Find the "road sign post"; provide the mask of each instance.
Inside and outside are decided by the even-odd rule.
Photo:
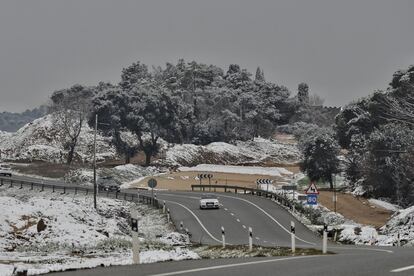
[[[257,188],[259,188],[259,185],[262,184],[266,184],[266,192],[269,192],[269,184],[272,184],[273,182],[273,180],[271,179],[257,179],[256,182]]]
[[[306,200],[307,198],[307,204],[310,205],[317,205],[317,195],[315,194],[308,194]]]
[[[157,185],[157,183],[156,179],[152,178],[150,179],[149,179],[147,183],[149,188],[151,188],[151,194],[153,205],[154,203],[154,189]]]
[[[294,221],[291,221],[291,249],[292,253],[295,253],[295,225]]]
[[[134,264],[138,264],[140,263],[140,259],[139,252],[140,251],[139,246],[138,227],[138,211],[133,207],[132,206],[131,213],[131,220],[132,240],[132,244],[133,258],[133,262]]]
[[[167,212],[167,222],[170,223],[170,211],[168,207]]]

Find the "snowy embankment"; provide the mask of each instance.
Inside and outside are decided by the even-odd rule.
[[[271,140],[260,138],[255,138],[254,140],[248,141],[237,141],[233,144],[221,142],[217,142],[204,146],[190,144],[174,145],[166,150],[166,154],[165,165],[172,166],[194,166],[201,163],[218,164],[264,164],[268,163],[275,164],[287,164],[298,163],[300,156],[299,150],[296,145],[279,142],[275,140]]]
[[[140,253],[142,263],[172,260],[194,259],[199,258],[197,254],[189,250],[185,246],[189,241],[187,236],[173,232],[172,228],[158,211],[142,205],[136,205],[118,200],[102,198],[98,198],[98,211],[94,210],[92,197],[77,195],[62,195],[50,192],[34,193],[29,190],[9,189],[2,187],[0,191],[0,253],[0,275],[10,275],[15,267],[28,269],[29,274],[37,274],[76,268],[86,268],[104,265],[132,264],[130,231],[129,220],[130,208],[138,208],[140,216],[139,225],[142,252]]]
[[[180,171],[186,171],[209,172],[231,173],[240,174],[247,174],[260,175],[277,176],[279,177],[283,175],[290,175],[293,173],[284,168],[274,167],[269,167],[247,166],[241,166],[221,165],[205,164],[201,164],[194,167],[181,167],[177,169]]]

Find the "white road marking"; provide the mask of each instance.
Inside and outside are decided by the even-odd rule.
[[[232,217],[233,215],[234,217],[234,213],[230,213]]]
[[[223,209],[226,211],[228,211],[228,209],[226,208]]]
[[[237,219],[237,222],[240,222],[240,219]]]
[[[408,266],[392,270],[389,272],[400,272],[409,270],[414,269],[414,265],[410,265],[412,266]]]
[[[290,234],[290,230],[289,230],[286,228],[279,222],[263,209],[254,203],[242,198],[227,196],[222,195],[222,197],[232,198],[233,199],[237,199],[248,203],[252,205],[261,211],[272,220],[277,224],[285,231],[289,234]],[[316,245],[316,243],[310,242],[302,239],[295,235],[296,238],[301,241],[308,244],[315,245]]]
[[[241,226],[245,229],[246,229],[246,226],[244,225]]]
[[[162,276],[179,275],[187,273],[201,272],[202,271],[215,270],[234,267],[253,265],[266,263],[277,262],[293,260],[308,258],[323,257],[327,257],[325,256],[299,256],[297,257],[292,257],[276,259],[266,260],[248,262],[232,264],[222,265],[213,266],[201,268],[191,269],[179,271],[157,274],[149,275],[152,276]]]
[[[192,211],[187,207],[180,203],[172,201],[165,201],[171,203],[176,204],[182,207],[192,214],[203,229],[210,237],[211,238],[216,241],[220,243],[222,243],[222,240],[220,240],[214,237],[207,229],[202,223],[200,219],[196,216],[194,212]]]
[[[181,195],[169,194],[165,193],[162,193],[158,194],[159,197],[164,196],[179,197],[184,198],[188,198],[200,200],[200,197],[187,196]]]
[[[357,248],[343,247],[334,246],[332,247],[328,247],[331,249],[335,249],[352,250],[360,250],[373,251],[380,252],[391,253],[389,254],[395,253],[391,250],[381,249],[365,248],[359,248],[355,247]]]
[[[267,241],[265,240],[262,242],[267,243]]]
[[[260,238],[259,237],[255,237],[256,240],[260,240]]]

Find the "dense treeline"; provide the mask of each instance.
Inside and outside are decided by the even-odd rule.
[[[158,138],[174,143],[183,143],[206,144],[217,141],[230,142],[234,140],[244,140],[259,136],[270,137],[278,126],[300,121],[322,125],[331,125],[334,117],[331,112],[325,112],[322,106],[323,100],[315,95],[309,95],[309,87],[304,82],[298,86],[298,94],[293,96],[286,87],[266,81],[263,70],[258,67],[254,78],[251,73],[237,65],[231,64],[226,72],[217,66],[204,64],[193,61],[188,63],[181,59],[175,64],[167,63],[165,67],[153,67],[151,71],[147,65],[137,62],[122,70],[120,83],[116,85],[108,83],[101,83],[94,87],[75,86],[55,92],[51,97],[54,109],[59,114],[68,115],[66,111],[70,109],[77,119],[72,122],[80,127],[82,115],[81,107],[88,105],[93,112],[88,114],[90,126],[94,124],[95,113],[99,118],[99,129],[112,138],[118,152],[125,156],[126,163],[139,150],[145,152],[147,165],[158,151]],[[67,128],[68,149],[72,149],[77,139],[78,127]],[[137,143],[132,143],[123,136],[125,131],[132,133],[136,138]],[[75,104],[67,104],[73,100],[65,101],[65,98],[76,99]]]
[[[346,155],[345,174],[352,185],[361,184],[367,192],[371,196],[388,198],[402,206],[406,206],[414,203],[414,173],[413,169],[414,161],[414,66],[410,66],[407,70],[401,70],[394,74],[389,88],[385,91],[377,91],[371,95],[351,103],[343,108],[336,118],[335,128],[340,145],[349,152]]]

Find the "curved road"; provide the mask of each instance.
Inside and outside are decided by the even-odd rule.
[[[265,258],[244,258],[186,261],[124,266],[116,266],[105,268],[54,273],[51,275],[158,275],[195,275],[199,276],[208,275],[343,275],[414,275],[414,250],[410,248],[392,247],[383,248],[375,247],[340,246],[330,242],[328,249],[337,254],[329,255]],[[248,227],[252,227],[254,244],[266,246],[290,246],[290,222],[295,220],[296,228],[296,246],[321,248],[321,239],[309,230],[284,209],[271,200],[251,195],[224,193],[216,193],[222,206],[217,210],[199,210],[199,199],[202,193],[194,192],[157,192],[157,198],[161,201],[165,200],[175,226],[179,229],[181,220],[191,234],[191,240],[196,243],[211,244],[221,244],[221,225],[226,229],[226,242],[230,244],[248,244]],[[44,179],[43,183],[59,186],[74,187],[62,182]],[[39,182],[36,178],[24,176],[13,176],[13,180],[19,180]],[[146,191],[128,190],[126,192],[132,194],[142,193],[150,194]]]

